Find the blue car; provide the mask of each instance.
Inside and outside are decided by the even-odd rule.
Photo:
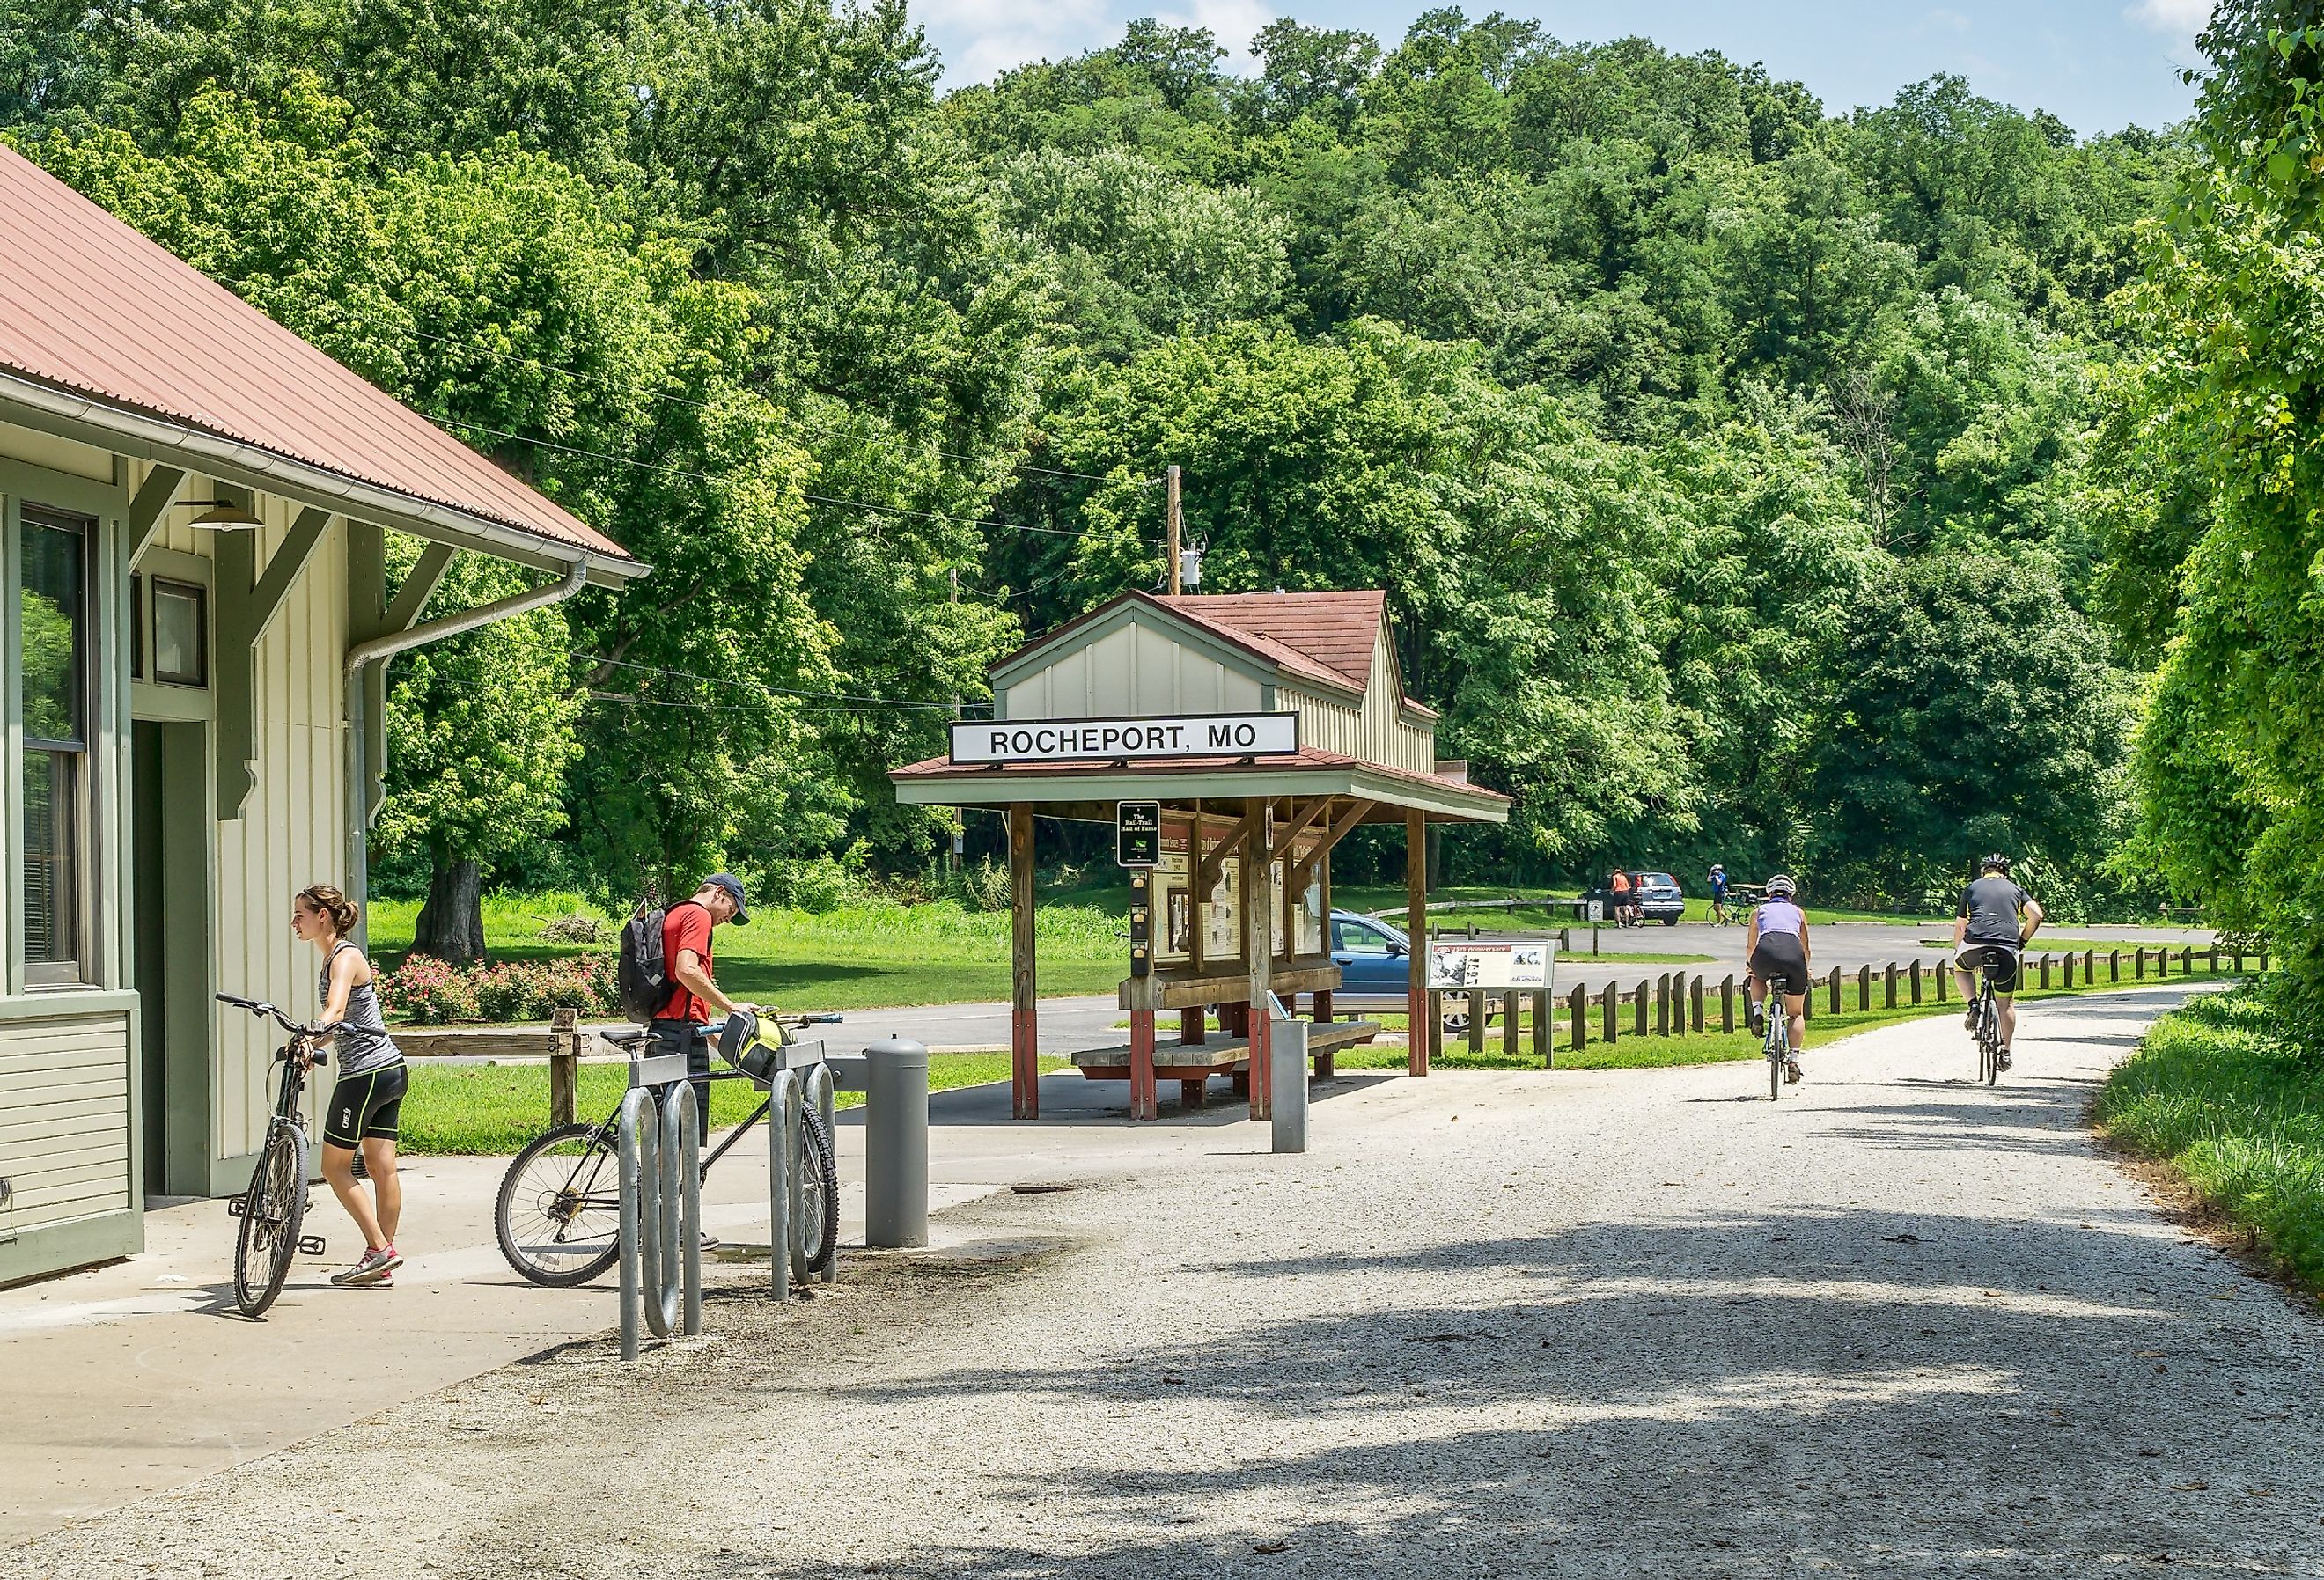
[[[1331,957],[1342,972],[1342,987],[1334,993],[1334,1005],[1402,1009],[1407,1005],[1411,967],[1409,941],[1406,933],[1382,921],[1363,915],[1335,910],[1331,915]]]

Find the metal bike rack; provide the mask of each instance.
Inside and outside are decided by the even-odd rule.
[[[634,1061],[618,1121],[621,1206],[619,1234],[621,1355],[626,1361],[637,1359],[641,1346],[641,1320],[657,1341],[702,1332],[699,1164],[699,1120],[682,1055],[664,1055]]]

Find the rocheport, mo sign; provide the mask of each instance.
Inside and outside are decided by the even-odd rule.
[[[994,764],[1232,756],[1239,757],[1291,755],[1299,752],[1299,715],[1287,712],[1128,718],[1095,718],[961,722],[951,725],[950,761],[964,764]]]

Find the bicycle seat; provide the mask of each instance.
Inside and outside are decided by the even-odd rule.
[[[657,1040],[657,1035],[651,1029],[641,1029],[634,1031],[620,1032],[602,1032],[598,1035],[605,1042],[618,1049],[633,1053],[643,1046]]]

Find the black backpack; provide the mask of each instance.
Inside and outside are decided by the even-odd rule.
[[[659,1014],[672,990],[665,957],[665,909],[642,906],[624,925],[620,935],[617,975],[619,1006],[625,1017],[637,1024],[648,1024]]]

